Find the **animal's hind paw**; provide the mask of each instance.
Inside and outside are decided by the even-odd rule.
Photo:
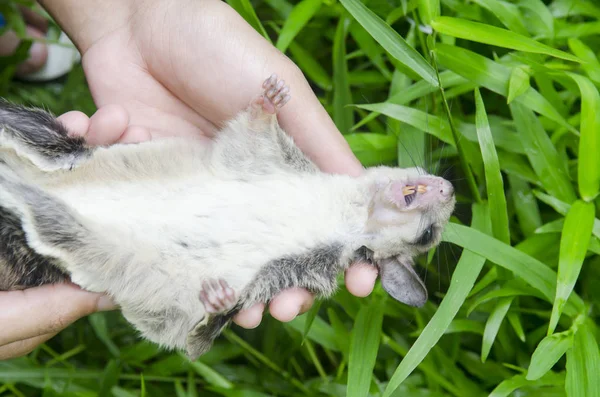
[[[230,287],[226,281],[222,279],[214,280],[216,279],[210,279],[203,282],[202,287],[203,288],[200,294],[200,299],[204,305],[207,313],[215,314],[216,313],[226,313],[234,307],[237,301],[234,290]]]

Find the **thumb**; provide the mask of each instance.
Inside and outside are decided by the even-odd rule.
[[[98,311],[111,310],[117,308],[109,298],[102,294],[87,292],[72,284],[57,284],[37,287],[21,291],[0,292],[0,323],[4,325],[0,330],[0,345],[52,333],[58,332],[82,317]]]

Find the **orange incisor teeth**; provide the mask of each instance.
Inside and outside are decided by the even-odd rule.
[[[402,191],[405,196],[408,195],[413,194],[415,191],[415,186],[405,186]]]
[[[417,186],[417,192],[421,193],[425,193],[427,190],[427,189],[426,185],[421,185],[421,184]]]

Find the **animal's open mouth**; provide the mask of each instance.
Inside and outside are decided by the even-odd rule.
[[[418,193],[425,193],[427,190],[427,186],[422,184],[418,184],[420,185],[408,185],[404,187],[402,191],[405,199],[406,206],[409,206],[414,200],[416,198]]]

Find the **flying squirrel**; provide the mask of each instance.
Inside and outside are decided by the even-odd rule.
[[[357,177],[322,173],[277,123],[277,111],[291,99],[289,88],[274,74],[263,83],[261,94],[223,127],[210,144],[193,138],[168,138],[133,144],[117,144],[106,147],[90,147],[82,137],[69,136],[64,126],[46,111],[0,102],[0,290],[14,290],[69,280],[87,290],[109,294],[141,336],[166,348],[184,350],[191,360],[207,352],[234,315],[258,302],[268,303],[278,292],[291,287],[302,287],[322,298],[330,297],[337,289],[337,276],[358,259],[367,260],[378,269],[382,286],[395,300],[420,308],[427,300],[427,289],[415,270],[413,258],[438,245],[456,203],[452,183],[418,168],[370,167]]]

